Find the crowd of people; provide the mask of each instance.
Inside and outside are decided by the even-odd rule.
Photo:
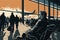
[[[24,33],[22,34],[22,37],[18,37],[15,40],[47,40],[49,38],[50,34],[54,31],[51,28],[53,27],[50,28],[47,28],[47,25],[50,23],[48,21],[46,17],[47,16],[45,11],[41,11],[41,13],[40,13],[40,18],[36,20],[35,19],[31,19],[31,21],[30,20],[26,20],[26,24],[30,26],[33,26],[33,27],[31,27],[30,31],[26,33]],[[4,30],[7,27],[7,29],[8,31],[12,32],[12,33],[10,33],[12,35],[12,33],[14,32],[14,24],[16,24],[16,29],[18,29],[18,24],[19,22],[22,22],[22,18],[19,19],[19,17],[16,15],[16,17],[14,16],[13,12],[11,14],[10,18],[7,17],[4,15],[4,11],[0,17],[0,31],[4,31]],[[53,29],[56,27],[53,25],[54,28]],[[9,23],[11,24],[9,25]],[[45,33],[45,31],[47,32]],[[11,38],[10,40],[12,40]],[[44,35],[46,35],[44,36]],[[7,26],[6,26],[7,25]],[[50,29],[51,29],[51,30]],[[52,30],[52,31],[51,31]]]
[[[4,35],[2,36],[1,36],[2,38],[1,38],[0,39],[3,40],[3,36],[4,38],[5,34],[5,33],[2,32],[6,30],[3,29],[7,28],[8,32],[9,30],[11,35],[10,37],[11,37],[13,32],[14,32],[14,24],[16,24],[16,29],[18,30],[19,21],[20,22],[22,22],[22,18],[19,18],[16,14],[16,18],[13,13],[14,12],[11,13],[10,18],[5,16],[5,15],[4,11],[0,16],[0,35],[1,35]],[[24,32],[21,39],[21,37],[17,37],[16,40],[26,40],[26,34]],[[8,36],[8,40],[10,40],[14,38],[9,38]],[[4,34],[2,34],[2,33],[3,33]]]
[[[0,32],[1,30],[4,31],[4,27],[5,28],[10,26],[12,29],[14,32],[14,24],[16,24],[16,29],[18,29],[19,18],[16,14],[16,18],[13,13],[12,11],[10,18],[6,17],[4,11],[0,17]],[[10,22],[10,25],[9,24]]]
[[[22,22],[22,18],[19,18],[17,14],[15,17],[13,11],[10,16],[11,17],[6,17],[4,11],[0,16],[0,39],[3,40],[3,38],[5,35],[4,31],[6,31],[3,29],[7,28],[7,31],[10,31],[10,35],[11,33],[10,38],[8,36],[8,40],[14,39],[12,37],[12,35],[14,31],[14,24],[16,24],[15,27],[16,25],[16,30],[18,30],[19,22]],[[1,35],[2,35],[2,36],[1,37]]]

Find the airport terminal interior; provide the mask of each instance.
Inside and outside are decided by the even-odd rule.
[[[0,40],[60,40],[60,0],[0,0]]]

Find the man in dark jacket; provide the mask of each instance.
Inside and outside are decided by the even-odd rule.
[[[16,25],[16,29],[18,29],[19,18],[16,14],[15,21]]]
[[[40,17],[34,26],[31,30],[31,32],[29,32],[30,34],[37,37],[38,39],[39,40],[41,35],[47,28],[47,24],[48,24],[46,16],[47,16],[45,11],[41,11],[40,13]]]
[[[1,22],[3,32],[4,30],[5,18],[6,18],[4,14],[4,11],[1,16]]]
[[[13,14],[13,13],[12,11],[10,18],[10,25],[13,33],[14,29],[14,24],[15,20],[14,22],[15,18]]]

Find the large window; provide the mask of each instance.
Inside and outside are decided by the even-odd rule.
[[[56,9],[58,4],[58,9],[60,9],[60,0],[59,2],[54,0],[52,0],[54,1],[50,0],[50,7],[53,7],[53,1],[54,3],[54,9],[55,7]],[[39,0],[39,2],[40,3],[44,4],[44,0]],[[48,5],[48,0],[45,0],[45,5]],[[37,3],[38,1],[38,0],[31,0]]]

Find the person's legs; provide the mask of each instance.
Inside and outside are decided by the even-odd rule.
[[[14,24],[10,23],[12,24],[10,24],[11,28],[12,33],[14,30]]]
[[[16,23],[16,29],[18,29],[18,23]]]
[[[4,31],[4,23],[2,26],[2,31]]]

